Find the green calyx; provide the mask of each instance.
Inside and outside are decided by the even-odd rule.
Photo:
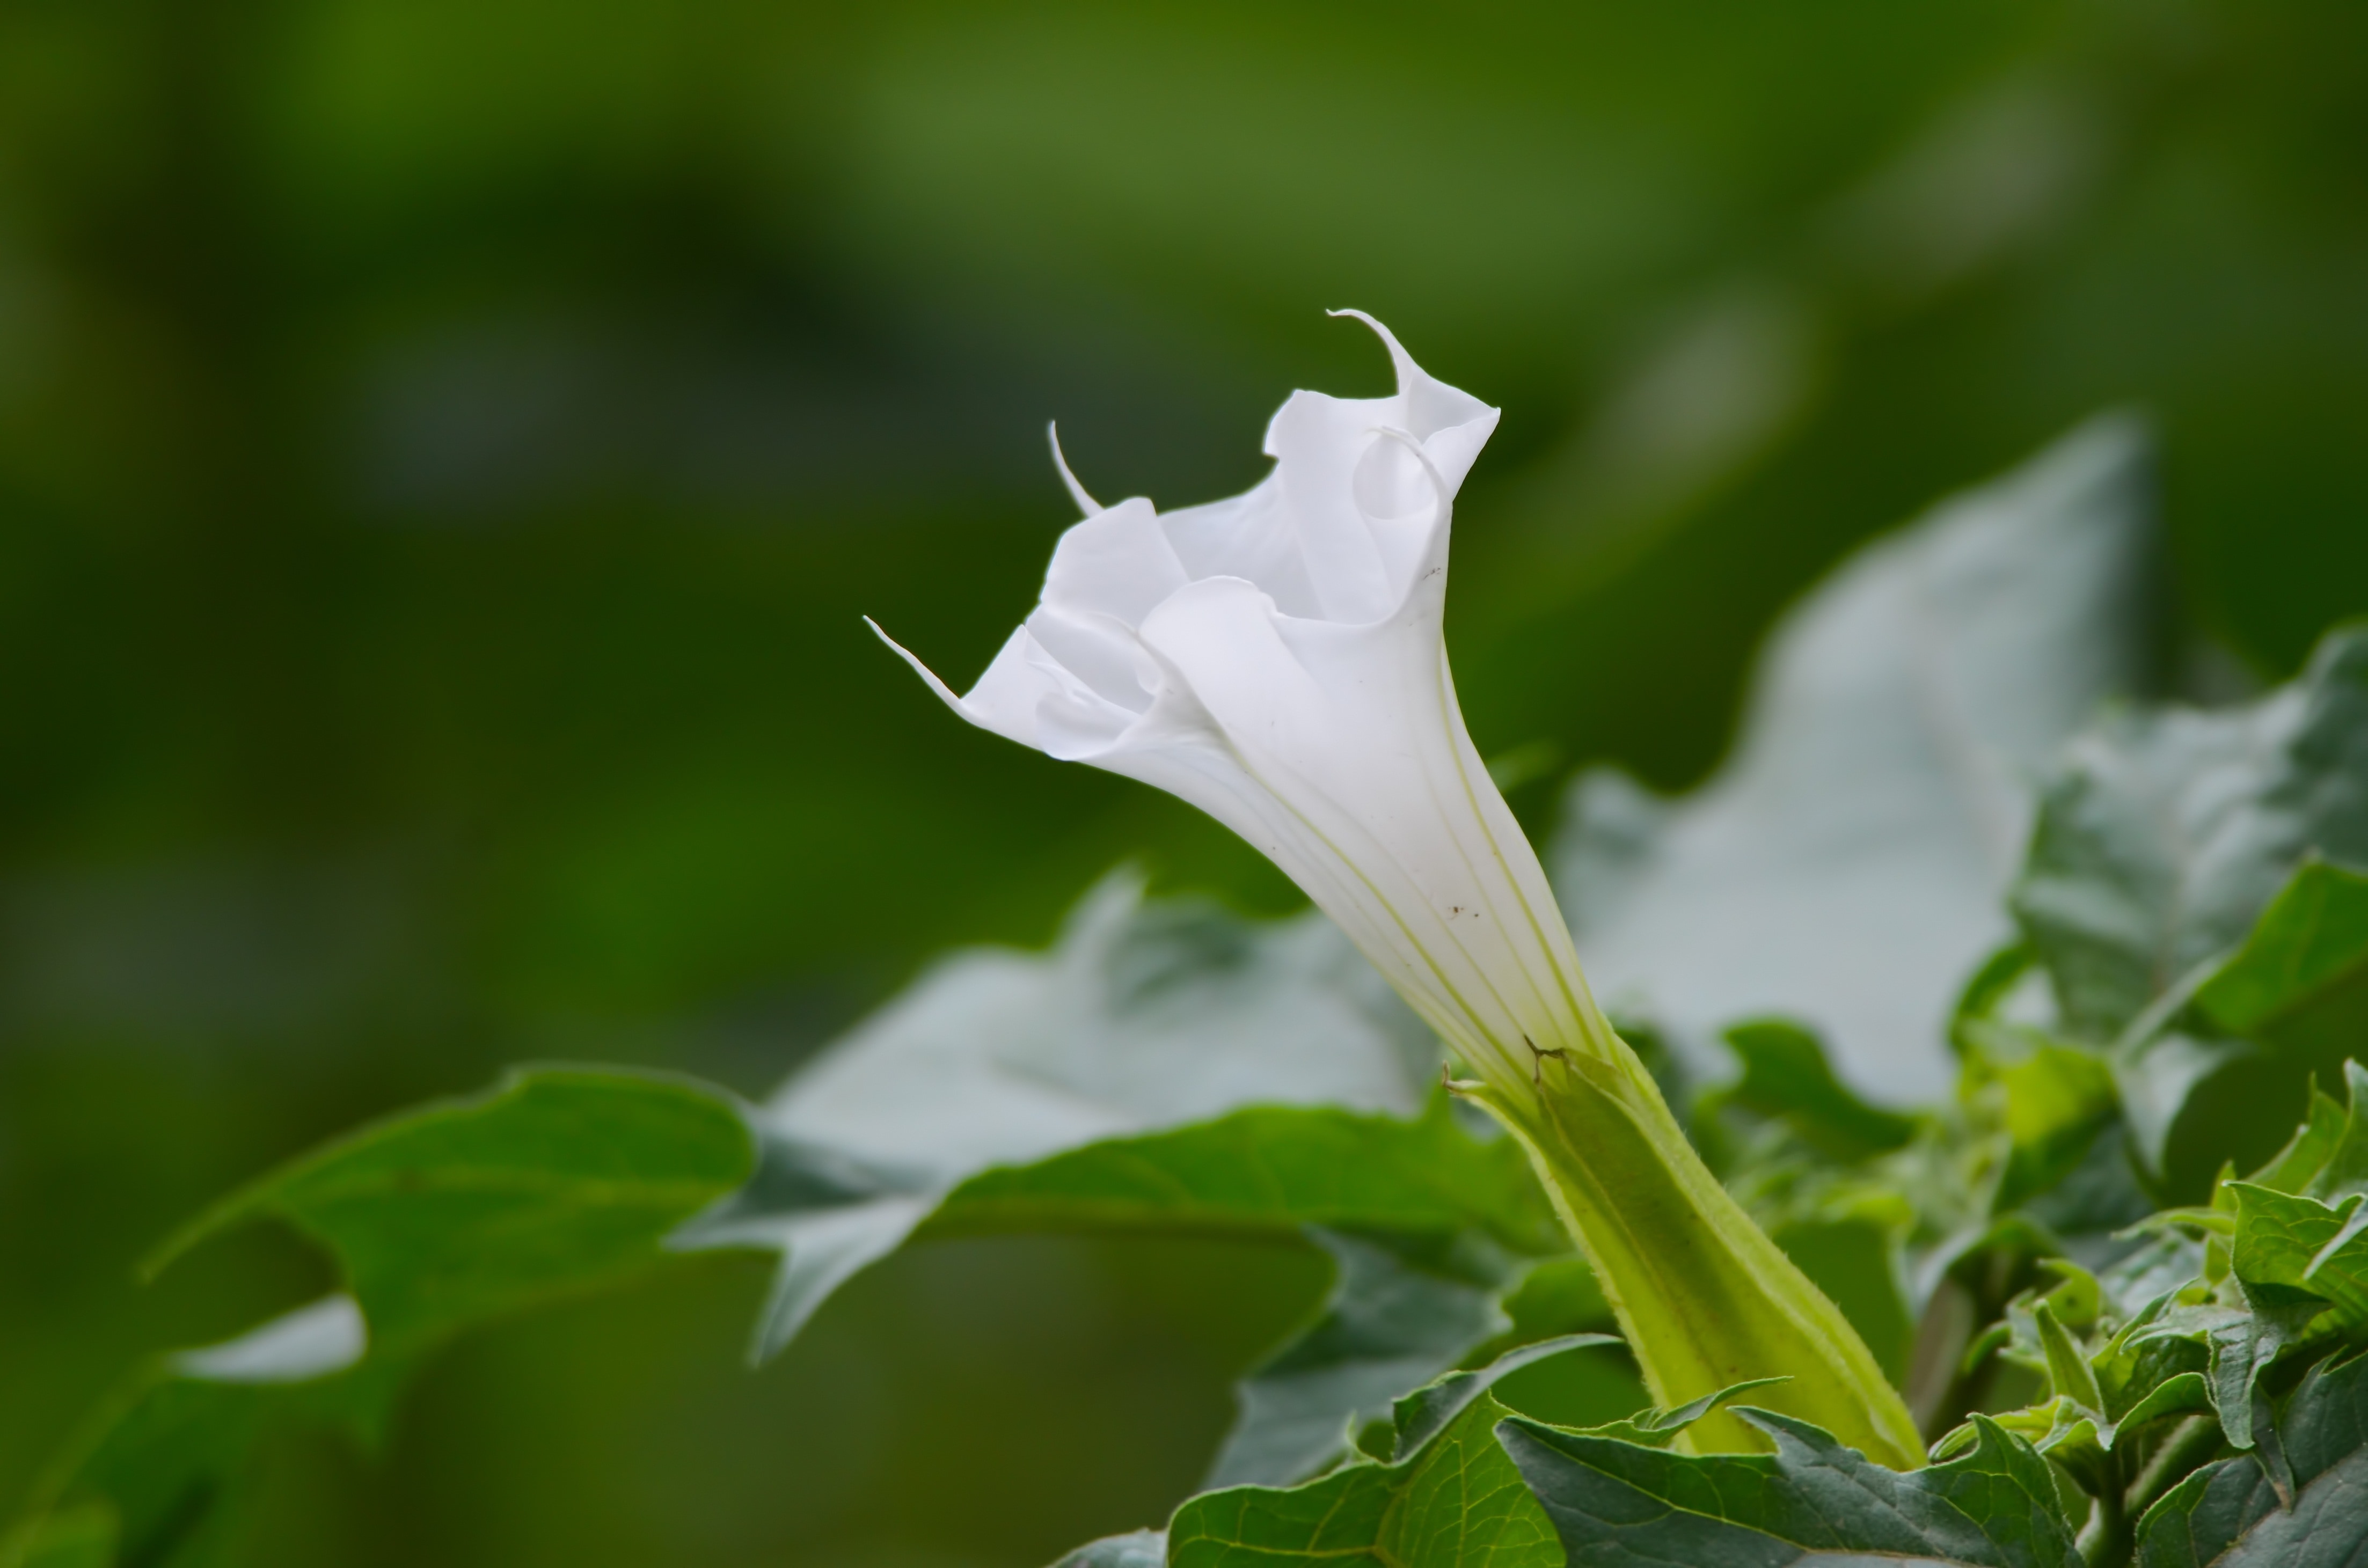
[[[1696,1154],[1646,1070],[1616,1036],[1607,1055],[1541,1054],[1528,1090],[1509,1092],[1501,1085],[1457,1085],[1521,1141],[1558,1211],[1594,1268],[1656,1402],[1675,1407],[1748,1380],[1783,1379],[1753,1397],[1753,1403],[1816,1424],[1883,1465],[1906,1471],[1924,1464],[1926,1452],[1907,1406],[1843,1314],[1741,1209]],[[1759,1452],[1770,1446],[1761,1432],[1721,1410],[1694,1424],[1685,1440],[1697,1452]]]

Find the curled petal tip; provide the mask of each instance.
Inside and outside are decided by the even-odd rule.
[[[1407,392],[1423,373],[1389,328],[1366,312],[1353,308],[1327,309],[1326,315],[1336,318],[1346,317],[1361,322],[1381,338],[1391,358],[1400,394]]]
[[[865,615],[861,619],[882,642],[902,658],[948,706],[968,716],[962,700],[916,655],[891,638],[871,617]]]
[[[1085,517],[1090,517],[1103,511],[1104,507],[1089,494],[1066,463],[1058,437],[1056,422],[1048,422],[1047,433],[1053,457],[1066,488]]]

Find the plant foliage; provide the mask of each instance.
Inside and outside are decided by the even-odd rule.
[[[0,1554],[9,1568],[195,1568],[237,1562],[256,1458],[274,1431],[329,1427],[378,1442],[413,1371],[461,1333],[713,1249],[765,1249],[780,1260],[752,1336],[758,1357],[776,1351],[860,1268],[930,1239],[1056,1230],[1256,1238],[1317,1249],[1333,1281],[1300,1327],[1247,1372],[1204,1486],[1162,1523],[1083,1546],[1064,1562],[1087,1568],[1365,1562],[1395,1568],[1635,1563],[1727,1568],[1862,1554],[2001,1568],[2348,1563],[2368,1549],[2368,627],[2338,628],[2293,683],[2237,709],[2115,708],[2069,743],[2029,802],[2028,855],[1995,878],[1985,960],[1954,918],[1904,926],[1901,941],[1940,941],[1963,987],[1924,996],[1952,1092],[1914,1107],[1882,1100],[1806,992],[1720,1019],[1715,1040],[1637,1014],[1628,1026],[1713,1169],[1893,1367],[1934,1445],[1928,1467],[1890,1471],[1734,1388],[1675,1411],[1651,1408],[1520,1148],[1453,1103],[1431,1041],[1320,919],[1254,922],[1110,879],[1087,895],[1051,951],[955,954],[756,1105],[689,1079],[575,1067],[522,1071],[484,1095],[395,1117],[290,1164],[203,1213],[158,1254],[157,1268],[251,1221],[290,1225],[332,1260],[339,1289],[231,1341],[138,1367],[46,1474]],[[1790,631],[1789,673],[1763,689],[1760,725],[1806,702],[1822,715],[1783,744],[1850,753],[1930,742],[1932,710],[1831,687],[1822,657],[1921,592],[1949,598],[1955,689],[2026,764],[2078,715],[2007,713],[2032,669],[2029,603],[1978,583],[2055,582],[2051,649],[2089,648],[2084,710],[2128,652],[2089,611],[2128,592],[2140,447],[2110,425],[1861,561]],[[1734,890],[1681,870],[1725,812],[1772,841],[1831,815],[1835,801],[1788,800],[1746,755],[1740,783],[1652,827],[1622,871],[1598,781],[1561,861],[1580,875],[1583,937],[1632,919],[1637,954],[1669,909],[1710,907]],[[1715,1409],[1763,1436],[1767,1453],[1692,1452]],[[1882,855],[1858,899],[1920,873]],[[1860,805],[1918,787],[1873,767]],[[2088,577],[2057,572],[2072,540]]]

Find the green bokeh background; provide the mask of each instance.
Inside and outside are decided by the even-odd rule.
[[[1258,910],[1295,901],[1274,872],[1181,805],[959,726],[863,631],[871,612],[953,678],[974,674],[1027,604],[1068,507],[1042,446],[1048,417],[1095,491],[1194,502],[1253,482],[1263,420],[1292,386],[1377,392],[1386,361],[1331,305],[1375,312],[1432,370],[1508,411],[1460,506],[1450,640],[1482,749],[1557,759],[1515,799],[1534,832],[1550,827],[1556,767],[1609,757],[1677,788],[1716,762],[1769,618],[1852,545],[2112,403],[2147,409],[2164,439],[2167,683],[2217,693],[2291,669],[2325,623],[2368,608],[2368,10],[2348,2],[1679,0],[1656,5],[767,5],[677,0],[0,0],[0,1506],[134,1354],[233,1333],[320,1290],[323,1266],[289,1237],[251,1234],[135,1288],[134,1260],[206,1199],[353,1121],[541,1057],[659,1062],[758,1092],[949,943],[1042,940],[1084,884],[1121,857]],[[1278,1249],[1053,1240],[929,1245],[866,1277],[762,1373],[737,1359],[763,1267],[728,1258],[472,1339],[437,1363],[376,1461],[323,1441],[275,1452],[270,1561],[301,1563],[1035,1565],[1087,1536],[1155,1521],[1191,1486],[1228,1417],[1227,1383],[1321,1289],[1314,1256]]]

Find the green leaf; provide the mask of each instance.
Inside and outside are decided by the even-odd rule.
[[[2348,1059],[2342,1065],[2348,1097],[2347,1119],[2328,1147],[2324,1160],[2299,1190],[2320,1199],[2329,1200],[2368,1191],[2368,1070]]]
[[[2111,1066],[2103,1053],[2027,1028],[2009,1031],[1986,1030],[1967,1055],[1960,1093],[1974,1094],[1994,1085],[2002,1104],[2004,1130],[2009,1139],[2009,1161],[1992,1201],[1997,1211],[2012,1210],[2056,1187],[2089,1158],[2101,1131],[2112,1121],[2119,1102]]]
[[[2248,1178],[2253,1185],[2283,1193],[2299,1193],[2308,1187],[2327,1165],[2351,1129],[2351,1118],[2348,1108],[2319,1089],[2314,1081],[2310,1090],[2305,1119],[2289,1141],[2271,1159]]]
[[[1358,1460],[1294,1489],[1238,1486],[1197,1496],[1179,1507],[1168,1527],[1170,1568],[1243,1568],[1246,1564],[1363,1561],[1383,1568],[1457,1568],[1482,1562],[1506,1568],[1561,1568],[1562,1556],[1542,1515],[1491,1433],[1508,1411],[1487,1392],[1496,1381],[1513,1371],[1600,1338],[1578,1336],[1516,1349],[1480,1371],[1457,1373],[1399,1402],[1395,1421],[1402,1445],[1390,1464]]]
[[[1349,1449],[1360,1426],[1388,1413],[1394,1403],[1454,1366],[1468,1352],[1508,1325],[1495,1298],[1509,1273],[1500,1254],[1463,1238],[1422,1246],[1393,1238],[1361,1237],[1316,1229],[1311,1234],[1336,1262],[1336,1281],[1316,1319],[1240,1384],[1238,1414],[1203,1485],[1212,1489],[1243,1484],[1289,1485],[1329,1463]]]
[[[268,1431],[290,1426],[342,1426],[367,1446],[380,1438],[394,1395],[414,1364],[412,1358],[379,1357],[365,1361],[365,1327],[352,1298],[336,1294],[222,1345],[151,1358],[128,1376],[37,1483],[15,1544],[40,1562],[43,1552],[78,1553],[101,1565],[120,1560],[152,1564],[183,1568],[228,1568],[241,1561],[249,1491],[246,1468],[256,1441]],[[17,1565],[2,1552],[0,1564]]]
[[[2009,1341],[2006,1355],[2045,1374],[2050,1397],[2021,1409],[1997,1413],[1991,1418],[2061,1467],[2092,1495],[2127,1487],[2131,1467],[2112,1458],[2127,1438],[2158,1422],[2215,1408],[2212,1384],[2204,1374],[2212,1362],[2201,1334],[2164,1331],[2165,1319],[2194,1276],[2192,1246],[2170,1246],[2159,1236],[2098,1278],[2061,1259],[2044,1264],[2062,1278],[2045,1294],[2026,1293],[2010,1303],[2000,1330]],[[1935,1458],[1952,1456],[1978,1439],[1976,1428],[1968,1423],[1947,1434],[1931,1449]]]
[[[1563,1356],[1567,1351],[1621,1344],[1617,1335],[1603,1334],[1566,1335],[1521,1346],[1499,1355],[1479,1369],[1457,1371],[1398,1398],[1393,1403],[1394,1460],[1412,1457],[1503,1377],[1531,1365]],[[1722,1394],[1664,1423],[1672,1434],[1725,1398]]]
[[[2239,1450],[2252,1447],[2257,1439],[2260,1378],[2288,1349],[2304,1342],[2311,1324],[2325,1313],[2327,1303],[2318,1297],[2283,1285],[2238,1283],[2233,1301],[2225,1288],[2218,1301],[2170,1306],[2141,1337],[2185,1340],[2206,1348],[2211,1395],[2227,1441]]]
[[[2275,1425],[2288,1475],[2274,1478],[2252,1454],[2220,1460],[2196,1470],[2148,1508],[2136,1528],[2136,1562],[2139,1568],[2346,1568],[2368,1550],[2368,1357],[2314,1365],[2287,1402]]]
[[[2111,1487],[2126,1486],[2126,1472],[2110,1459],[2123,1438],[2162,1420],[2211,1412],[2214,1407],[2209,1382],[2201,1373],[2186,1372],[2160,1383],[2120,1422],[2107,1419],[2071,1397],[2059,1396],[2026,1409],[2001,1413],[1990,1418],[2008,1432],[2031,1442],[2035,1451],[2060,1467],[2093,1496]],[[1975,1426],[1968,1423],[1945,1437],[1934,1448],[1935,1457],[1952,1457],[1978,1437]]]
[[[2306,858],[2266,909],[2244,942],[2194,993],[2193,1004],[2231,1034],[2255,1039],[2276,1039],[2330,1005],[2340,1017],[2318,1021],[2347,1029],[2353,1042],[2368,1024],[2368,875],[2314,858]]]
[[[2205,1271],[2204,1249],[2197,1241],[2169,1226],[2149,1227],[2142,1241],[2096,1275],[2108,1312],[2125,1323],[2145,1315],[2158,1301],[2197,1281]]]
[[[2089,1365],[2085,1352],[2074,1343],[2047,1301],[2043,1299],[2034,1305],[2033,1315],[2044,1356],[2051,1389],[2058,1397],[2069,1397],[2087,1409],[2101,1415],[2105,1403],[2093,1369]]]
[[[2067,1023],[2096,1040],[2112,1039],[2199,964],[2240,943],[2297,865],[2313,850],[2340,860],[2368,865],[2368,627],[2331,631],[2296,681],[2246,708],[2215,712],[2172,709],[2151,714],[2123,713],[2079,739],[2044,794],[2028,860],[2011,898],[2018,919],[2049,972]]]
[[[2024,784],[2103,700],[2142,686],[2148,658],[2144,580],[2152,545],[2149,441],[2134,421],[2109,418],[2086,426],[1987,487],[1945,501],[1910,527],[1861,550],[1786,615],[1765,646],[1734,756],[1708,785],[1679,802],[1660,801],[1615,771],[1593,769],[1574,782],[1550,861],[1587,970],[1600,994],[1636,1001],[1668,1025],[1697,1062],[1714,1065],[1716,1032],[1736,1019],[1775,1013],[1805,1020],[1830,1041],[1840,1080],[1886,1104],[1940,1099],[1953,1074],[1937,1028],[1964,980],[2009,933],[1997,906],[2022,848],[2031,811]]]
[[[237,1562],[247,1455],[261,1434],[280,1425],[335,1423],[373,1439],[404,1378],[426,1353],[464,1328],[552,1299],[609,1286],[663,1262],[665,1234],[746,1178],[752,1151],[742,1118],[728,1095],[669,1076],[609,1070],[550,1069],[516,1073],[484,1096],[438,1104],[369,1127],[268,1175],[202,1216],[159,1253],[156,1268],[231,1226],[261,1217],[281,1218],[333,1253],[348,1289],[226,1344],[159,1359],[135,1371],[38,1486],[27,1513],[27,1540],[50,1551],[64,1517],[110,1517],[123,1562],[181,1568]]]
[[[1092,1144],[1030,1165],[999,1167],[974,1176],[948,1194],[920,1230],[924,1236],[1085,1229],[1154,1229],[1272,1234],[1312,1224],[1441,1235],[1475,1230],[1515,1253],[1534,1256],[1564,1250],[1569,1244],[1517,1143],[1504,1137],[1474,1137],[1441,1095],[1415,1120],[1323,1108],[1253,1108],[1189,1128]]]
[[[2046,1463],[2025,1443],[1979,1416],[1973,1450],[1945,1462],[1904,1474],[1873,1464],[1813,1426],[1761,1411],[1738,1412],[1774,1442],[1774,1454],[1685,1456],[1512,1417],[1498,1427],[1502,1442],[1554,1528],[1572,1563],[1641,1562],[1683,1568],[1774,1568],[1816,1553],[1864,1553],[1998,1568],[2077,1568],[2079,1561]]]
[[[2034,1154],[2019,1146],[2009,1152],[2008,1170],[1997,1191],[2017,1196],[2016,1210],[2068,1243],[2071,1238],[2107,1235],[2144,1220],[2155,1204],[2139,1179],[2127,1127],[2123,1121],[2109,1118],[2095,1125],[2083,1148],[2076,1135]],[[2037,1191],[2029,1191],[2024,1183],[2040,1184]]]
[[[2250,1165],[2311,1097],[2307,1084],[2368,1040],[2368,879],[2313,857],[2302,862],[2237,950],[2192,972],[2135,1024],[2115,1068],[2143,1153],[2174,1189],[2192,1191],[2200,1170],[2227,1157]]]
[[[2307,1294],[2333,1311],[2336,1322],[2347,1328],[2368,1327],[2368,1237],[2351,1222],[2365,1201],[2356,1192],[2332,1206],[2315,1198],[2284,1194],[2247,1183],[2229,1183],[2237,1205],[2231,1259],[2237,1277],[2249,1286]]]
[[[1916,1119],[1871,1106],[1836,1078],[1816,1034],[1790,1020],[1767,1017],[1730,1026],[1722,1036],[1744,1066],[1739,1081],[1705,1097],[1713,1107],[1733,1106],[1786,1124],[1810,1146],[1835,1161],[1858,1161],[1904,1145],[1916,1134]]]
[[[2214,1408],[2210,1383],[2203,1374],[2186,1370],[2156,1383],[2140,1401],[2122,1415],[2114,1424],[2116,1430],[2133,1430],[2169,1416],[2207,1412]]]
[[[2194,1282],[2198,1250],[2174,1237],[2157,1235],[2098,1277],[2060,1259],[2044,1264],[2061,1278],[2045,1293],[2027,1292],[2009,1302],[2005,1319],[1990,1335],[2009,1341],[2004,1354],[2045,1374],[2050,1397],[2025,1408],[1995,1414],[1993,1420],[2068,1471],[2092,1494],[2128,1484],[2126,1469],[2107,1461],[2124,1437],[2164,1419],[2214,1409],[2213,1386],[2204,1374],[2211,1362],[2201,1334],[2164,1329],[2180,1290]],[[1931,1449],[1935,1458],[1953,1455],[1979,1438],[1970,1423],[1945,1435]],[[2226,1315],[2213,1317],[2205,1328],[2221,1326]]]
[[[1615,1332],[1616,1319],[1590,1265],[1574,1254],[1531,1263],[1516,1285],[1498,1299],[1512,1327],[1466,1356],[1462,1366],[1483,1365],[1513,1349],[1550,1339]],[[1592,1426],[1645,1406],[1650,1399],[1638,1370],[1624,1347],[1609,1346],[1555,1358],[1521,1379],[1523,1407],[1567,1424]]]
[[[1668,1449],[1693,1424],[1713,1412],[1725,1409],[1754,1391],[1782,1384],[1784,1378],[1767,1378],[1735,1384],[1674,1408],[1647,1408],[1622,1420],[1580,1429],[1590,1435],[1656,1449]]]
[[[234,1224],[267,1216],[286,1220],[333,1252],[381,1354],[406,1352],[485,1317],[609,1284],[663,1261],[662,1239],[685,1220],[746,1181],[753,1162],[749,1135],[729,1096],[689,1080],[619,1070],[554,1068],[516,1072],[487,1095],[429,1107],[372,1125],[266,1176],[203,1215],[162,1249],[152,1270]]]
[[[1202,901],[1144,902],[1137,877],[1110,877],[1079,903],[1050,953],[977,949],[943,959],[895,1000],[816,1057],[755,1113],[763,1158],[747,1189],[680,1232],[676,1246],[775,1249],[784,1259],[753,1338],[757,1357],[778,1351],[852,1273],[895,1250],[934,1214],[933,1232],[1107,1224],[1295,1230],[1302,1222],[1391,1224],[1357,1202],[1360,1159],[1373,1156],[1372,1184],[1419,1208],[1412,1227],[1441,1229],[1440,1196],[1467,1176],[1482,1183],[1463,1210],[1494,1210],[1488,1229],[1536,1233],[1549,1223],[1537,1199],[1521,1199],[1515,1150],[1467,1158],[1449,1142],[1454,1130],[1424,1124],[1394,1152],[1385,1118],[1415,1116],[1439,1072],[1437,1042],[1330,924],[1317,914],[1281,922],[1247,922]],[[1212,1119],[1259,1103],[1365,1113],[1356,1118],[1255,1119],[1140,1150],[1123,1142]],[[1441,1166],[1429,1177],[1408,1161],[1436,1155]]]
[[[2198,1199],[2221,1164],[2271,1148],[2278,1131],[2291,1124],[2294,1110],[2279,1064],[2266,1048],[2249,1041],[2195,1036],[2171,1029],[2115,1055],[2112,1069],[2132,1147],[2163,1188],[2180,1198]]]

